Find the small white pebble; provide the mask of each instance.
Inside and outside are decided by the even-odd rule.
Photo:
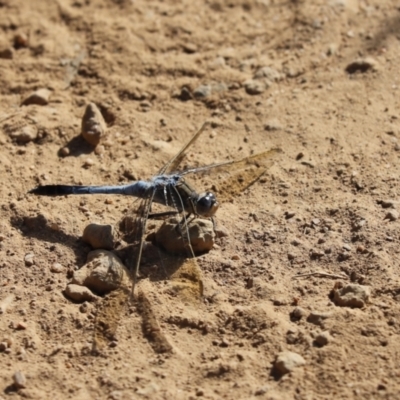
[[[25,255],[24,262],[25,260],[25,264],[28,268],[29,267],[35,264],[34,255],[33,253],[28,253]]]
[[[13,378],[14,386],[17,388],[25,388],[26,386],[26,378],[24,374],[20,371],[18,371],[14,373]]]
[[[94,163],[93,159],[88,158],[87,161],[86,159],[83,165],[84,168],[89,168],[94,165]]]

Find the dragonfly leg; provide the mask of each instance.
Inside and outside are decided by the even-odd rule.
[[[179,213],[178,211],[172,211],[173,210],[169,211],[161,212],[157,213],[153,213],[149,214],[148,218],[153,219],[160,219],[164,217],[171,216],[175,215]]]

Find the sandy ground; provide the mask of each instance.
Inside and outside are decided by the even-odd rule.
[[[400,23],[398,1],[322,0],[318,1],[242,0],[175,1],[81,0],[0,0],[0,171],[1,175],[0,274],[0,398],[51,399],[301,399],[400,398],[399,174],[399,121]],[[97,357],[91,353],[97,311],[105,300],[77,304],[63,294],[73,272],[82,267],[91,248],[80,239],[87,223],[115,224],[132,204],[132,199],[110,196],[40,198],[26,193],[39,184],[115,184],[151,177],[208,119],[213,125],[191,151],[185,165],[197,166],[244,156],[274,147],[283,149],[265,177],[242,195],[219,206],[217,223],[228,235],[218,239],[212,251],[196,258],[205,292],[198,302],[186,301],[161,289],[169,283],[143,278],[140,283],[169,348],[165,353],[158,352],[144,326],[139,299],[123,312],[115,337]],[[99,106],[108,128],[96,149],[80,138],[82,116],[89,101]],[[350,301],[333,299],[333,287],[354,291]],[[49,91],[35,100],[28,96],[41,88]]]

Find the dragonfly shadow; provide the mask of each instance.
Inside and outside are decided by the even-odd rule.
[[[61,244],[68,247],[73,250],[75,255],[77,264],[85,264],[86,256],[89,250],[89,246],[86,247],[84,243],[77,237],[66,233],[62,231],[56,226],[51,226],[45,216],[41,214],[37,215],[32,217],[28,216],[15,216],[11,218],[10,222],[12,226],[20,231],[25,237],[32,237],[42,241],[57,244]]]

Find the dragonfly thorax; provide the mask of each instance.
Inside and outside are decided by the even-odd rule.
[[[219,204],[215,196],[212,192],[203,192],[198,195],[196,200],[195,203],[196,211],[197,215],[205,217],[212,217],[216,212],[219,206]]]

